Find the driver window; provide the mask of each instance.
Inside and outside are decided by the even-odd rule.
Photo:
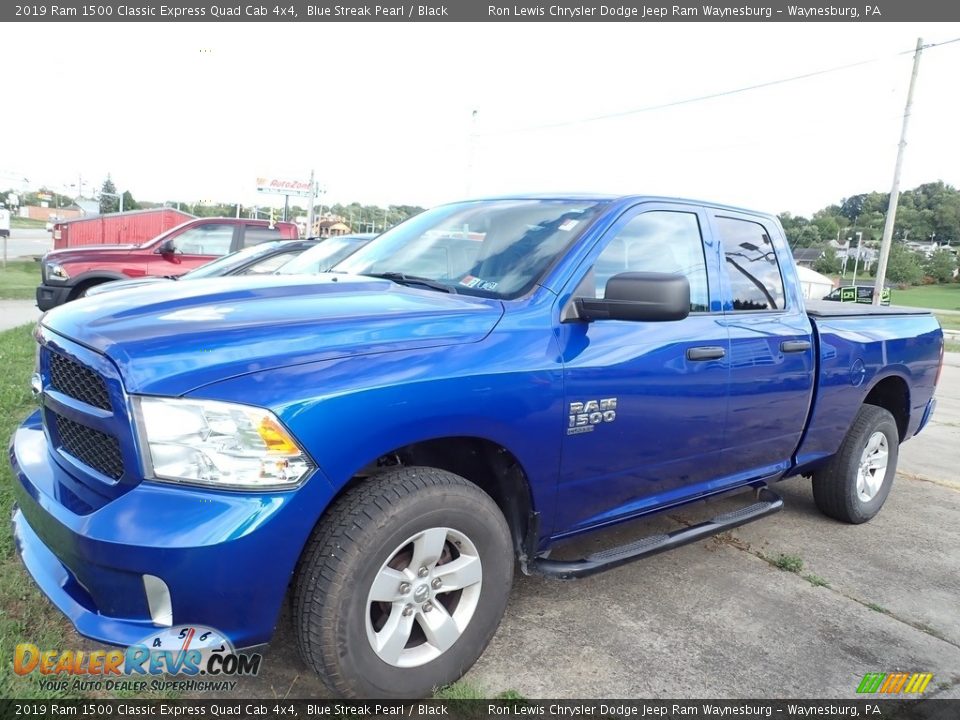
[[[222,256],[230,252],[234,233],[234,226],[229,224],[204,224],[187,230],[173,239],[173,245],[176,251],[186,255]]]
[[[695,213],[668,211],[650,211],[636,216],[611,240],[598,258],[591,271],[594,278],[595,296],[603,299],[607,281],[614,275],[625,272],[658,272],[684,275],[689,280],[691,295],[691,312],[703,312],[709,310],[709,297],[703,245],[698,219]],[[590,289],[583,287],[583,294],[591,294]]]

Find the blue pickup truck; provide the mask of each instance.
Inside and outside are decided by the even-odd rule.
[[[325,275],[226,278],[175,283],[82,299],[45,314],[37,328],[38,364],[32,385],[41,407],[20,426],[11,445],[18,507],[12,523],[22,560],[38,585],[86,637],[125,646],[165,628],[199,624],[215,628],[239,649],[265,645],[287,606],[303,659],[338,695],[418,697],[461,676],[483,652],[504,612],[516,564],[522,571],[570,579],[617,566],[771,515],[783,505],[771,486],[788,476],[811,475],[816,504],[827,516],[858,524],[878,513],[893,485],[899,445],[920,431],[932,416],[944,341],[937,320],[925,312],[837,303],[804,304],[790,252],[774,216],[694,201],[648,197],[526,196],[446,204],[388,231]],[[744,494],[744,507],[699,524],[564,561],[549,552],[569,537],[732,492]]]

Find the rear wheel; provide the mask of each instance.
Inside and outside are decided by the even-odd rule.
[[[459,678],[478,658],[495,632],[506,606],[513,573],[513,555],[509,531],[500,509],[481,489],[460,477],[438,469],[413,467],[389,471],[354,488],[337,501],[318,526],[301,559],[294,587],[294,611],[299,649],[306,663],[318,672],[333,691],[347,696],[420,698]]]
[[[899,431],[893,416],[885,409],[871,405],[863,405],[860,410],[838,452],[825,467],[815,473],[813,479],[813,491],[816,504],[823,513],[837,520],[852,523],[862,523],[874,517],[882,507],[891,489],[896,471],[899,445]]]

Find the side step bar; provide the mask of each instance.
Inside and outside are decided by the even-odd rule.
[[[780,511],[784,507],[782,498],[765,486],[758,491],[758,501],[740,509],[721,514],[707,521],[666,534],[652,535],[624,545],[595,553],[581,559],[568,561],[535,558],[529,565],[530,572],[564,579],[584,577],[685,545],[765,517]]]

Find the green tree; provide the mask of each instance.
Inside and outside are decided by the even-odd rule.
[[[123,207],[125,211],[133,210],[141,208],[140,206],[133,197],[129,190],[123,192]]]
[[[940,283],[951,282],[958,267],[957,256],[948,250],[942,248],[933,252],[923,263],[923,270],[926,275],[933,278]]]
[[[819,231],[819,236],[824,240],[828,240],[835,239],[839,236],[840,230],[843,225],[843,219],[830,214],[827,210],[817,211],[812,221]]]
[[[797,247],[801,248],[808,247],[814,247],[820,245],[821,241],[821,236],[818,227],[812,224],[808,224],[801,229],[796,235],[793,247]]]
[[[112,196],[116,194],[116,187],[109,173],[101,188],[100,205],[100,210],[101,214],[113,213],[119,211],[119,198]],[[108,195],[103,193],[111,193],[112,195]]]
[[[814,264],[813,269],[818,272],[827,275],[840,273],[841,267],[841,261],[837,256],[833,248],[826,244],[823,248],[823,254]]]
[[[911,285],[919,283],[923,276],[923,269],[917,253],[912,251],[905,245],[901,243],[893,243],[890,250],[887,268],[886,279],[894,283]]]

